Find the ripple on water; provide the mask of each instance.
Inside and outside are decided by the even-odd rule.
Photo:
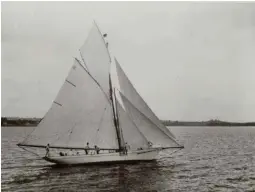
[[[136,191],[169,191],[173,192],[196,191],[255,191],[255,128],[251,128],[201,127],[197,128],[191,127],[185,128],[179,127],[171,129],[185,145],[185,149],[169,157],[171,151],[167,150],[160,153],[158,160],[154,162],[123,165],[119,164],[107,166],[91,166],[63,167],[54,166],[42,160],[38,160],[34,161],[37,157],[27,153],[16,147],[16,143],[22,139],[25,128],[11,127],[6,127],[2,129],[2,154],[1,158],[2,162],[2,191],[94,191]]]

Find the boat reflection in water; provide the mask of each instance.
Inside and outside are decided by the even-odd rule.
[[[110,191],[119,191],[123,192],[130,191],[150,191],[162,189],[166,189],[168,184],[164,185],[164,179],[160,173],[160,167],[156,161],[149,161],[151,162],[146,162],[123,164],[99,165],[75,166],[69,166],[65,167],[58,165],[54,165],[49,167],[40,173],[37,177],[41,178],[48,178],[49,182],[59,183],[63,183],[63,188],[68,191]],[[52,191],[59,189],[59,186],[54,189],[54,185],[50,187],[43,186]],[[62,182],[66,180],[66,184]],[[171,177],[171,174],[168,175]]]

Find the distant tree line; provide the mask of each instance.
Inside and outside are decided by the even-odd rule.
[[[196,121],[176,121],[166,120],[162,120],[162,123],[166,126],[255,126],[255,122],[246,122],[242,123],[238,122],[230,122],[217,120],[201,121],[202,122]]]
[[[196,121],[176,121],[166,120],[162,120],[162,123],[166,126],[255,126],[255,122],[246,122],[242,123],[238,122],[229,122],[217,120],[201,121],[202,122]],[[1,117],[1,126],[36,126],[40,123],[41,119],[42,118],[29,118],[9,117]]]
[[[1,126],[37,126],[41,120],[40,118],[26,118],[10,117],[1,117]]]

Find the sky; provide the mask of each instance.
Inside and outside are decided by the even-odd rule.
[[[160,119],[183,120],[196,121],[214,119],[233,121],[255,121],[255,3],[225,2],[106,2],[2,2],[2,16],[1,25],[2,29],[1,44],[2,51],[1,66],[2,94],[1,92],[2,116],[37,117],[43,117],[51,105],[57,94],[73,63],[73,57],[78,56],[78,51],[84,42],[95,19],[103,33],[107,33],[111,52],[117,59],[137,90]]]

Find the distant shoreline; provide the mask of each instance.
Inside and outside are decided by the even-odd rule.
[[[217,120],[201,121],[177,121],[165,120],[161,120],[162,123],[166,126],[255,126],[255,122],[241,122],[243,123],[237,122],[229,122]],[[1,117],[1,125],[2,127],[15,126],[24,126],[22,127],[36,126],[39,124],[42,119],[40,118],[28,118],[8,117]]]
[[[40,123],[41,119],[42,118],[26,118],[10,117],[1,117],[1,126],[3,127],[18,126],[27,127],[32,126],[36,126]]]
[[[162,123],[166,126],[255,126],[255,122],[230,122],[217,120],[201,121],[178,121],[162,120]]]

